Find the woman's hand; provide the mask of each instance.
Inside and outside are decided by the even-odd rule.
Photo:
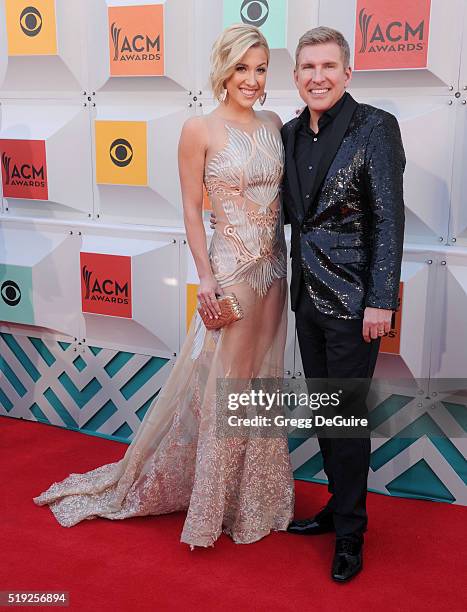
[[[216,296],[216,295],[223,295],[223,290],[213,275],[200,279],[199,289],[197,295],[200,306],[205,312],[209,314],[210,318],[215,318],[217,319],[221,312]]]

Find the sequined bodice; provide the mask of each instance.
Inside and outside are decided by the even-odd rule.
[[[279,198],[279,189],[283,173],[284,153],[280,135],[273,123],[257,121],[249,130],[236,127],[229,123],[216,120],[211,123],[212,145],[207,157],[204,180],[217,220],[216,228],[209,251],[211,263],[214,273],[221,286],[227,286],[247,281],[260,295],[264,295],[274,280],[286,276],[285,245]]]

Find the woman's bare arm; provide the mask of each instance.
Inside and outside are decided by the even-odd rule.
[[[179,143],[179,171],[183,202],[184,220],[188,243],[194,259],[200,281],[198,296],[200,303],[213,318],[221,313],[216,297],[216,293],[222,294],[222,291],[214,277],[210,264],[206,242],[206,235],[202,215],[203,193],[203,181],[205,158],[208,143],[206,128],[203,118],[195,117],[186,121],[183,127]]]

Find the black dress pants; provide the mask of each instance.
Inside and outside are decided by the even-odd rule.
[[[304,371],[306,378],[351,378],[368,379],[372,377],[375,367],[380,343],[380,339],[365,343],[362,334],[363,319],[341,319],[326,315],[317,310],[303,282],[300,298],[296,312],[297,333]],[[326,507],[320,514],[332,513],[337,537],[354,537],[360,540],[367,526],[366,497],[371,445],[369,437],[351,438],[328,438],[318,437],[323,459],[324,470],[328,479],[331,496]]]

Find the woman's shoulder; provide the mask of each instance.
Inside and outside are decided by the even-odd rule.
[[[257,115],[260,120],[266,122],[271,123],[280,131],[283,124],[281,119],[278,114],[272,111],[268,110],[260,110],[262,111],[257,111]]]
[[[184,123],[182,129],[182,136],[186,139],[191,140],[191,139],[195,140],[199,142],[207,141],[207,126],[206,121],[204,116],[194,116],[187,119]]]

